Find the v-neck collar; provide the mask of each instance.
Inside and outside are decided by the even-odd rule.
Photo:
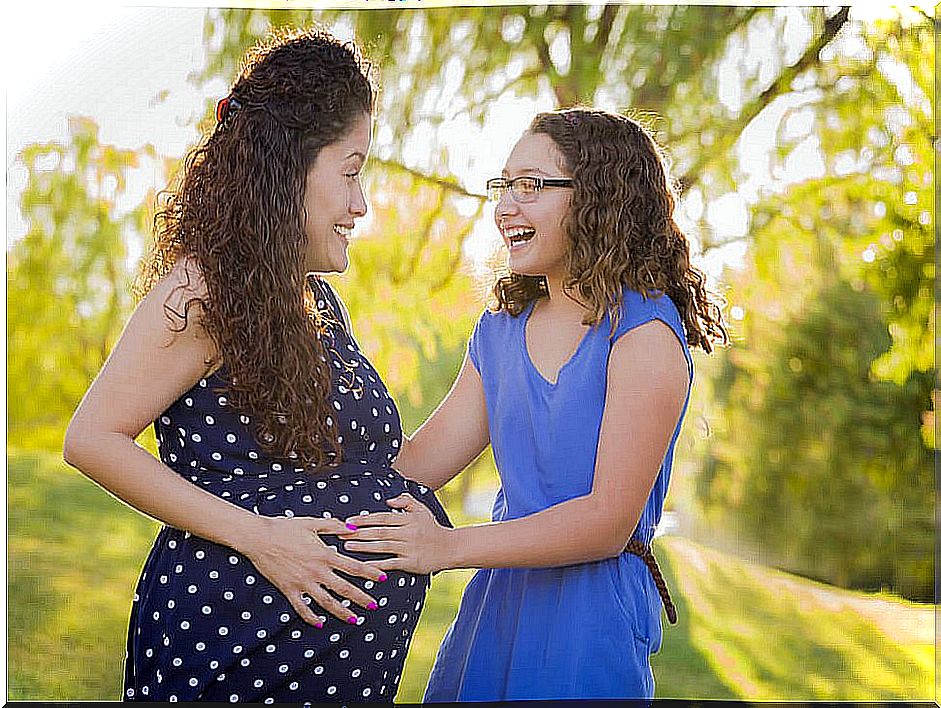
[[[530,354],[527,338],[528,323],[538,301],[532,301],[522,315],[523,321],[521,329],[521,344],[523,357],[529,369],[546,385],[552,388],[557,386],[563,372],[578,356],[593,328],[591,327],[586,328],[577,345],[568,357],[557,370],[554,381],[550,381],[539,369],[535,364]]]

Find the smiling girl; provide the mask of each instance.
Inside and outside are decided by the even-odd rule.
[[[674,447],[688,402],[693,369],[689,346],[711,351],[713,339],[727,340],[718,306],[706,291],[702,274],[690,264],[688,241],[672,219],[675,201],[658,147],[642,125],[622,116],[595,110],[575,109],[538,115],[510,153],[502,176],[487,182],[497,226],[506,244],[510,274],[495,281],[495,306],[481,316],[469,342],[466,360],[451,391],[429,420],[406,443],[395,464],[408,477],[436,489],[451,479],[491,443],[501,482],[490,523],[453,529],[443,527],[409,495],[388,502],[398,511],[357,517],[358,530],[344,534],[346,549],[394,554],[393,558],[374,562],[378,568],[425,572],[464,567],[480,568],[465,590],[459,613],[444,639],[425,694],[426,701],[653,697],[654,689],[649,657],[661,644],[660,605],[674,621],[674,611],[650,548],[669,484]]]

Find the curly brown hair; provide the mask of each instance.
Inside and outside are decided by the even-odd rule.
[[[224,366],[219,370],[231,405],[252,415],[259,443],[269,455],[293,458],[303,464],[320,466],[340,455],[335,430],[327,424],[331,380],[324,347],[315,323],[316,303],[302,263],[306,245],[304,200],[306,176],[322,148],[343,137],[361,115],[373,113],[376,88],[371,77],[372,65],[353,42],[341,42],[323,29],[277,31],[248,52],[229,95],[219,108],[216,125],[187,156],[174,187],[163,193],[163,204],[155,218],[154,247],[142,264],[134,292],[140,298],[181,259],[194,263],[205,285],[204,295],[186,296],[180,330],[194,304],[199,306],[201,325],[211,339]]]
[[[668,178],[665,157],[650,133],[639,123],[623,115],[593,109],[576,108],[537,114],[527,132],[548,135],[559,149],[564,163],[559,167],[575,181],[570,206],[563,222],[566,241],[564,292],[588,308],[584,324],[599,325],[607,311],[611,315],[612,335],[617,325],[623,288],[628,288],[648,296],[665,292],[676,305],[685,327],[689,345],[711,352],[713,341],[729,342],[719,304],[722,300],[705,289],[705,275],[690,263],[688,240],[672,218],[677,198]],[[543,277],[512,273],[499,275],[494,285],[495,311],[506,310],[512,315],[519,315],[531,302],[547,295]]]

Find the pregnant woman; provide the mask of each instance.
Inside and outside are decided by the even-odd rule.
[[[143,298],[106,363],[77,410],[66,434],[65,460],[133,507],[164,523],[142,572],[132,604],[123,695],[126,700],[255,702],[392,701],[429,582],[428,574],[379,571],[339,550],[337,538],[345,517],[386,508],[386,500],[407,492],[423,501],[442,524],[449,522],[429,490],[405,480],[389,466],[400,446],[401,424],[394,402],[355,342],[341,300],[317,274],[346,270],[349,233],[368,208],[358,179],[369,152],[374,93],[369,66],[355,46],[318,30],[280,34],[251,52],[229,95],[218,105],[216,125],[187,159],[179,182],[157,219],[156,242],[139,282]],[[153,421],[159,446],[159,460],[134,443],[136,436]]]

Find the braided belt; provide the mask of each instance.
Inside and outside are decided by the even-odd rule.
[[[676,624],[677,620],[676,610],[657,562],[649,545],[644,544],[639,540],[632,538],[627,544],[624,550],[639,557],[649,569],[661,598],[670,624]]]

